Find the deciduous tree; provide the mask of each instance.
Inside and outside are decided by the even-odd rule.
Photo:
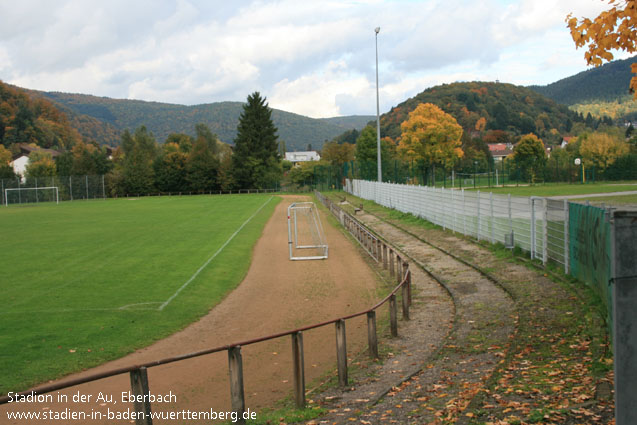
[[[449,170],[455,162],[463,156],[463,152],[461,148],[462,128],[453,117],[435,105],[427,103],[418,105],[413,111],[409,113],[409,118],[401,124],[402,134],[398,149],[408,159],[422,160],[428,165],[441,165]]]
[[[595,166],[601,171],[605,170],[608,166],[614,163],[619,157],[628,153],[629,149],[628,145],[623,141],[606,133],[597,132],[590,134],[581,135],[580,153],[586,166]]]
[[[610,0],[609,4],[611,7],[592,20],[588,18],[583,18],[579,20],[571,14],[567,16],[566,21],[577,48],[588,45],[588,49],[585,53],[585,57],[589,65],[599,66],[605,61],[611,61],[614,57],[611,50],[623,50],[630,53],[637,52],[637,28],[636,24],[637,18],[637,0]],[[630,88],[637,99],[637,76],[634,76],[630,83]],[[637,75],[637,64],[633,64],[630,69]]]
[[[36,151],[29,154],[29,162],[26,168],[26,173],[27,179],[33,178],[50,177],[56,175],[56,167],[51,155],[51,154],[44,152]]]
[[[322,159],[329,162],[334,166],[341,166],[345,163],[354,160],[355,145],[347,143],[340,144],[335,141],[324,143],[321,154]]]
[[[155,177],[155,184],[158,190],[165,192],[179,192],[186,191],[188,185],[186,179],[186,164],[188,157],[188,153],[182,151],[179,145],[173,142],[163,144],[161,153],[156,159],[153,165]]]
[[[355,153],[355,158],[359,168],[362,178],[376,180],[378,172],[377,167],[377,144],[376,127],[367,125],[361,132],[356,142]],[[394,160],[396,147],[395,143],[389,138],[381,138],[381,154],[383,181],[388,179],[389,164]]]
[[[125,193],[138,194],[145,194],[150,192],[154,186],[154,171],[152,165],[156,155],[157,149],[156,143],[153,135],[147,130],[145,126],[140,126],[132,135],[126,130],[122,136],[122,149],[124,153],[122,168],[122,187]]]
[[[0,144],[0,179],[12,179],[16,177],[13,171],[13,168],[9,165],[12,159],[12,155],[10,151],[6,149],[3,145]]]
[[[203,124],[197,124],[196,129],[197,137],[189,154],[186,164],[186,178],[189,183],[191,189],[195,191],[204,191],[219,189],[218,175],[219,167],[217,136],[212,133],[208,127]]]
[[[546,153],[543,141],[533,134],[527,134],[521,138],[519,142],[515,146],[513,152],[513,159],[516,164],[527,176],[532,184],[535,182],[537,177],[543,169],[546,163]]]

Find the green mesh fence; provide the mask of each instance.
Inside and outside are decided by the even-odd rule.
[[[608,324],[612,327],[611,242],[611,227],[607,210],[598,207],[569,203],[569,227],[570,273],[575,277],[591,285],[598,293],[606,308]]]

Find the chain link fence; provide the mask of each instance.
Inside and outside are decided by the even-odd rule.
[[[382,183],[360,180],[347,180],[345,190],[349,193],[365,199],[372,200],[381,205],[420,217],[446,229],[493,243],[501,243],[508,247],[518,247],[545,263],[551,261],[560,265],[567,274],[569,270],[569,212],[571,203],[564,200],[536,197],[515,197],[508,195],[499,195],[488,192],[460,190],[388,183]],[[588,207],[608,214],[607,210],[595,207]]]
[[[501,243],[510,248],[518,247],[530,254],[531,258],[540,260],[546,265],[549,261],[560,266],[565,272],[592,286],[599,295],[607,309],[607,321],[612,324],[612,260],[611,247],[613,210],[556,199],[537,197],[515,197],[508,195],[498,195],[488,192],[458,190],[421,186],[374,182],[361,180],[346,180],[345,192],[403,212],[412,214],[449,230],[493,243]]]
[[[55,191],[46,188],[57,188],[57,192],[60,201],[106,198],[106,193],[105,180],[103,175],[93,176],[84,175],[86,176],[57,176],[20,179],[1,179],[0,184],[2,205],[6,205],[26,203],[49,202],[55,202]]]

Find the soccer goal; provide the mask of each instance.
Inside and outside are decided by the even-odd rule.
[[[9,188],[5,189],[5,194],[4,198],[6,207],[10,204],[35,203],[44,202],[54,202],[59,205],[59,192],[58,187],[54,186],[50,187],[24,188]]]
[[[288,208],[288,236],[289,254],[291,260],[303,260],[324,259],[328,258],[328,248],[318,211],[314,203],[310,202],[292,203]]]

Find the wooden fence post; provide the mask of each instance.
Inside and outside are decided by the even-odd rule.
[[[292,350],[294,366],[293,370],[294,388],[296,407],[299,409],[303,409],[306,403],[305,394],[304,360],[303,343],[303,336],[302,332],[296,332],[291,335],[292,339]]]
[[[241,348],[239,345],[228,349],[229,372],[230,378],[231,400],[231,405],[232,411],[237,413],[238,423],[245,424],[243,416],[245,409],[244,389],[242,363]]]
[[[367,314],[368,336],[368,342],[369,354],[371,358],[376,359],[379,357],[378,352],[378,344],[376,326],[376,311],[369,311]]]
[[[136,413],[136,417],[135,421],[136,425],[152,425],[151,410],[151,405],[148,400],[144,401],[138,401],[138,397],[141,396],[143,400],[149,393],[149,389],[147,373],[147,367],[144,367],[130,371],[131,392],[135,396],[134,407]]]
[[[389,299],[390,321],[391,337],[398,337],[397,316],[396,298],[395,294],[392,294]]]
[[[408,276],[407,274],[408,280],[408,300],[410,307],[412,303],[412,277],[411,270],[408,269]]]
[[[403,319],[404,320],[408,320],[410,319],[409,312],[409,307],[408,286],[408,282],[404,282],[401,288],[402,313]]]
[[[346,387],[348,384],[347,353],[346,342],[346,334],[345,321],[341,319],[335,322],[336,334],[337,362],[338,369],[339,385],[342,387]]]
[[[383,255],[383,267],[386,271],[388,267],[388,250],[387,245],[383,243],[382,245]]]
[[[393,249],[389,248],[389,264],[390,276],[394,276],[395,273],[394,268],[394,253]]]
[[[402,260],[401,258],[397,253],[396,258],[396,271],[397,271],[396,275],[396,279],[398,284],[402,282],[403,277],[402,268]]]

